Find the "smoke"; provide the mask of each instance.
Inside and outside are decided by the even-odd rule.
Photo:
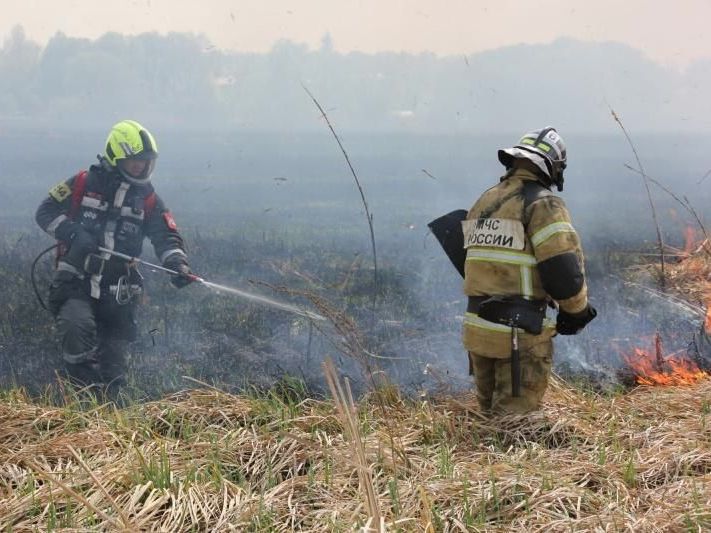
[[[293,313],[194,285],[178,292],[170,286],[166,275],[146,272],[147,300],[139,312],[140,339],[132,347],[132,383],[147,397],[192,385],[183,375],[231,388],[267,387],[287,375],[302,379],[315,389],[324,388],[320,362],[329,355],[362,391],[372,385],[370,375],[385,376],[410,391],[469,388],[468,361],[461,344],[461,322],[466,304],[460,278],[426,228],[427,222],[452,209],[466,208],[495,181],[501,169],[492,155],[507,139],[395,136],[347,136],[349,152],[368,193],[378,250],[380,287],[376,320],[372,321],[370,243],[358,194],[328,134],[301,140],[296,148],[283,137],[261,137],[259,150],[253,146],[243,155],[220,148],[215,154],[211,135],[184,137],[178,165],[164,154],[178,150],[167,138],[154,185],[173,213],[186,240],[192,269],[212,283],[259,295],[302,310],[315,309],[304,293],[313,292],[350,320],[362,340],[358,359],[346,349],[349,338],[330,324],[321,326]],[[624,153],[608,138],[591,147],[581,143],[563,193],[585,248],[591,300],[600,314],[580,336],[555,338],[555,363],[557,372],[612,382],[624,351],[648,344],[658,331],[668,354],[685,348],[699,324],[684,305],[619,280],[653,248],[654,232],[637,176],[622,180]],[[9,318],[0,326],[0,349],[3,383],[42,384],[54,380],[53,370],[61,367],[49,317],[35,303],[28,281],[28,268],[35,253],[51,242],[34,227],[30,216],[50,186],[78,168],[50,155],[39,157],[25,178],[4,179],[5,193],[0,199],[1,270],[8,275],[1,307]],[[707,162],[683,152],[685,171],[678,173],[679,194],[692,191]],[[667,243],[682,240],[684,220],[669,216],[674,202],[659,202]],[[653,173],[661,177],[676,164],[671,155]],[[710,205],[703,190],[691,197],[698,206]],[[653,281],[638,278],[640,286],[654,287]],[[144,258],[155,261],[148,245]],[[301,294],[278,292],[282,286]],[[250,139],[243,135],[238,142],[249,145]],[[660,145],[641,142],[643,149]]]

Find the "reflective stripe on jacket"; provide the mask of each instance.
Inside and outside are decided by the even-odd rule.
[[[587,304],[587,289],[584,279],[583,255],[580,243],[563,200],[546,190],[535,198],[527,198],[524,189],[537,181],[536,174],[520,168],[513,171],[498,184],[485,192],[469,211],[464,226],[466,255],[464,291],[467,296],[519,296],[533,300],[554,300],[545,288],[541,276],[540,264],[552,264],[557,284],[573,288],[571,296],[556,300],[561,309],[573,313],[583,310]],[[483,320],[474,313],[466,313],[462,338],[466,349],[483,356],[505,358],[510,356],[511,344],[511,328]],[[555,331],[553,321],[546,319],[543,334],[536,335],[520,332],[519,340],[522,351],[538,342],[549,342]],[[562,256],[573,260],[555,261]],[[579,263],[579,271],[573,266]]]
[[[149,237],[157,255],[162,261],[169,255],[176,253],[184,254],[184,244],[171,215],[164,203],[154,192],[152,185],[136,186],[123,181],[117,173],[107,171],[99,165],[90,168],[84,179],[80,182],[77,175],[53,187],[37,209],[36,220],[39,226],[54,238],[58,227],[68,219],[80,224],[88,231],[94,235],[101,246],[135,257],[141,256],[144,238]],[[119,276],[126,273],[125,261],[105,254],[106,263],[102,277],[94,276],[94,281],[104,287],[115,282]],[[81,194],[74,194],[79,186]]]

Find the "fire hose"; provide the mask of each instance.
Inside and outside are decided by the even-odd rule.
[[[37,256],[33,261],[31,266],[30,273],[31,282],[36,296],[42,308],[49,311],[49,309],[42,297],[38,288],[36,280],[36,268],[39,261],[42,257],[51,251],[57,248],[59,244],[55,244],[40,252]]]
[[[187,277],[190,281],[195,282],[217,291],[226,292],[257,303],[289,312],[312,320],[321,321],[326,321],[325,317],[319,314],[291,305],[262,296],[235,288],[217,284],[206,280],[198,275],[191,273],[184,273],[125,254],[103,247],[99,247],[98,250],[103,253],[125,260],[130,264],[141,264],[147,267],[170,275]],[[32,264],[31,273],[31,279],[35,293],[42,307],[46,310],[49,309],[43,300],[38,289],[35,277],[36,266],[41,257],[58,246],[53,245],[40,253],[35,259]]]

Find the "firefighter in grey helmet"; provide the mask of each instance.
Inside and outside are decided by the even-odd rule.
[[[463,327],[463,344],[469,355],[470,373],[474,374],[478,400],[483,410],[495,413],[524,413],[538,409],[550,377],[553,352],[552,337],[557,334],[577,335],[597,314],[588,301],[582,246],[563,200],[551,191],[553,187],[562,192],[567,158],[565,143],[555,128],[547,127],[524,134],[515,146],[498,151],[498,158],[507,170],[498,184],[484,192],[469,210],[462,224],[465,252],[463,289],[469,301]],[[558,310],[556,322],[546,317],[546,308],[554,305]]]

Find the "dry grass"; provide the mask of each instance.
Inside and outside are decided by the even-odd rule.
[[[7,393],[0,405],[0,524],[3,531],[67,530],[224,531],[342,531],[355,529],[417,531],[695,531],[711,529],[711,429],[709,425],[711,380],[686,388],[638,388],[624,395],[606,397],[575,391],[555,380],[547,394],[545,411],[526,419],[506,418],[489,421],[480,415],[473,395],[418,401],[401,399],[395,389],[381,390],[362,400],[345,416],[331,401],[288,401],[272,396],[237,396],[211,389],[196,390],[120,411],[107,406],[55,408],[32,403],[19,392]],[[364,488],[378,500],[365,505]],[[344,437],[343,424],[347,423],[351,439]],[[354,452],[354,437],[363,449]]]
[[[711,278],[711,252],[708,241],[704,241],[697,249],[679,262],[670,266],[668,273],[672,291],[678,296],[695,304],[705,306],[711,296],[710,284]]]
[[[711,297],[711,243],[705,240],[687,252],[680,250],[670,249],[668,253],[670,257],[674,257],[676,260],[667,264],[666,271],[666,287],[670,294],[677,298],[694,306],[705,308]],[[661,275],[659,263],[653,262],[646,265],[636,267],[632,269],[633,278],[638,276],[640,270],[648,273],[657,278]]]

